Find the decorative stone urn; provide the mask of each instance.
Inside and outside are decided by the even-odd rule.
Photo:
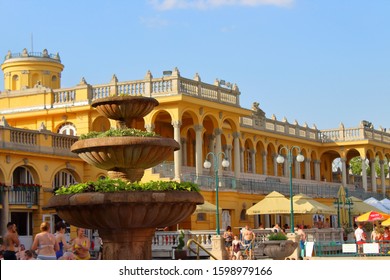
[[[179,191],[122,191],[120,192],[92,192],[52,196],[45,208],[55,209],[60,217],[72,225],[84,228],[97,229],[103,241],[103,259],[121,260],[130,259],[139,260],[152,259],[151,246],[156,228],[174,225],[182,221],[194,212],[197,204],[201,204],[205,201],[199,192]],[[131,182],[139,181],[144,173],[144,169],[152,167],[163,161],[174,151],[179,150],[180,146],[174,139],[158,137],[141,137],[126,136],[122,137],[116,137],[94,138],[78,141],[72,145],[71,150],[76,153],[89,164],[108,171],[108,178],[119,178]],[[92,104],[100,113],[109,118],[117,120],[117,128],[125,128],[133,120],[147,115],[158,103],[155,99],[137,96],[114,96],[96,100]]]
[[[295,242],[291,240],[273,240],[271,241],[265,241],[259,244],[259,247],[260,255],[264,255],[269,257],[275,260],[283,260],[287,257],[291,255],[298,246],[298,242]]]

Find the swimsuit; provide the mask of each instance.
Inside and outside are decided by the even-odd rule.
[[[37,260],[57,260],[57,259],[56,255],[49,256],[43,255],[37,255]]]
[[[17,260],[16,253],[15,251],[14,251],[7,250],[3,252],[4,261],[5,260]]]
[[[59,249],[60,250],[56,251],[56,258],[59,259],[62,255],[63,257],[63,247],[64,245],[62,241],[60,242],[59,243]]]

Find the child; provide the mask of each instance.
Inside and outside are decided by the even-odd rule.
[[[241,246],[243,246],[241,239],[240,241],[237,235],[236,236],[235,234],[234,239],[232,242],[232,260],[236,260],[238,259],[242,260],[243,258],[241,250]]]

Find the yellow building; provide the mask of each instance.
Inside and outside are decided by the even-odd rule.
[[[390,134],[383,129],[377,130],[364,121],[355,128],[345,128],[341,125],[335,129],[320,130],[316,128],[267,117],[255,101],[250,109],[240,107],[240,92],[237,85],[218,80],[211,84],[204,83],[197,73],[193,79],[182,77],[177,68],[156,79],[149,71],[141,80],[119,82],[114,74],[109,83],[90,86],[84,78],[72,88],[61,88],[61,73],[64,67],[58,54],[52,55],[45,50],[41,53],[29,53],[26,49],[19,53],[8,53],[1,66],[4,76],[4,90],[0,94],[0,130],[1,144],[0,151],[1,227],[2,233],[8,220],[16,221],[24,243],[29,244],[43,218],[54,222],[58,219],[54,212],[41,209],[56,187],[104,177],[106,172],[88,165],[69,150],[80,134],[92,131],[105,131],[116,124],[101,116],[90,105],[94,99],[111,95],[140,95],[155,97],[161,103],[145,118],[137,120],[134,125],[139,129],[153,131],[165,137],[171,137],[181,144],[181,149],[165,162],[146,171],[143,180],[172,179],[198,182],[205,200],[215,204],[215,173],[219,179],[219,204],[222,209],[220,228],[230,225],[235,228],[249,224],[255,228],[260,221],[268,227],[273,223],[289,223],[289,216],[246,216],[246,210],[274,189],[289,196],[289,163],[278,164],[276,158],[282,147],[298,146],[305,159],[303,163],[293,162],[293,192],[306,194],[331,206],[341,184],[348,190],[349,194],[363,198],[372,196],[381,197],[389,194],[389,181],[386,177],[386,165],[390,156]],[[188,218],[180,227],[196,229],[215,229],[215,216],[199,214]],[[372,172],[368,175],[364,167],[361,176],[351,175],[349,171],[350,159],[360,156],[364,165],[370,164]],[[225,169],[219,164],[216,171],[213,163],[210,171],[202,166],[206,159],[213,161],[210,152],[216,155],[220,164],[223,155],[231,164]],[[379,177],[375,172],[375,161],[380,165]],[[311,223],[310,218],[305,217],[297,222]],[[292,149],[294,155],[298,155],[298,149]]]

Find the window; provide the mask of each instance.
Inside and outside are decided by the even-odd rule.
[[[32,229],[32,212],[11,212],[11,221],[16,224],[18,233],[21,236],[27,236],[32,235],[33,230]]]
[[[70,172],[66,170],[62,170],[55,175],[52,187],[53,187],[54,190],[58,189],[60,187],[65,186],[69,186],[77,183],[74,177]]]
[[[19,167],[18,167],[14,170],[12,180],[12,185],[25,184],[34,184],[34,180],[32,175],[31,172],[25,167],[21,166]]]
[[[198,213],[197,216],[197,221],[206,221],[206,214],[204,213]]]
[[[76,136],[77,135],[76,131],[76,127],[71,123],[64,123],[63,126],[62,124],[58,130],[58,132],[59,134],[68,135]]]

